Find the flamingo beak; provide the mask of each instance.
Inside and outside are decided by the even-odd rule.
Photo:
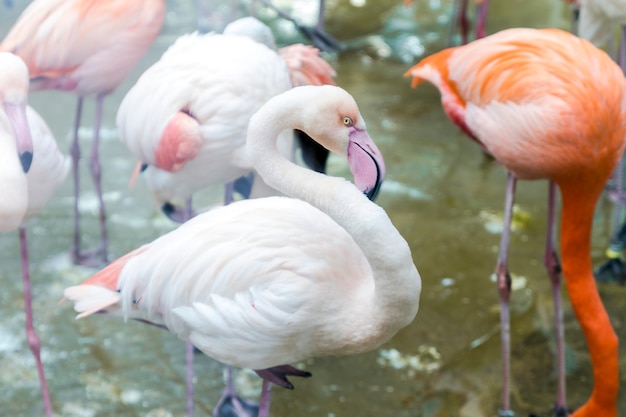
[[[373,201],[377,197],[385,175],[385,164],[381,153],[366,131],[352,126],[349,134],[348,155],[348,160],[357,188],[366,194],[369,199]]]
[[[20,162],[25,173],[29,171],[32,162],[33,154],[33,146],[31,134],[26,115],[26,104],[24,103],[17,104],[5,103],[4,107],[15,136],[17,149]]]

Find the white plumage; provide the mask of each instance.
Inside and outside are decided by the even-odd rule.
[[[271,99],[251,119],[246,150],[250,161],[269,186],[296,198],[274,197],[241,201],[200,214],[173,231],[123,257],[81,285],[66,289],[65,296],[74,302],[80,317],[102,310],[163,325],[183,339],[189,339],[206,354],[227,364],[259,370],[323,355],[348,354],[374,349],[412,321],[417,311],[421,283],[408,246],[383,210],[362,193],[375,194],[385,171],[380,153],[365,131],[365,124],[352,97],[339,87],[295,87]],[[276,150],[276,137],[281,131],[295,128],[303,130],[327,148],[348,159],[357,186],[342,178],[334,178],[305,169],[289,161]]]

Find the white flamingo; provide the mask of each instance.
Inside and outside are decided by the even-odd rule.
[[[40,211],[66,177],[70,166],[70,161],[59,151],[55,140],[46,124],[36,112],[27,106],[27,98],[29,82],[28,69],[21,59],[11,53],[0,52],[0,115],[0,187],[3,191],[3,197],[0,201],[0,232],[8,232],[18,229],[19,233],[25,305],[27,342],[34,356],[38,372],[46,417],[52,417],[52,408],[44,371],[40,356],[41,343],[33,324],[33,317],[27,243],[26,238],[26,222]],[[18,152],[20,148],[30,150]]]
[[[417,313],[421,282],[408,245],[382,208],[368,199],[375,197],[385,171],[382,157],[367,133],[364,121],[353,98],[341,88],[332,86],[304,86],[291,89],[269,100],[251,119],[245,155],[268,185],[291,197],[271,197],[239,201],[198,215],[171,232],[119,259],[82,284],[65,289],[65,297],[73,302],[79,318],[99,311],[161,325],[215,359],[229,365],[253,369],[264,379],[259,417],[268,416],[271,382],[291,388],[287,375],[308,376],[287,364],[319,356],[359,353],[375,349],[412,321]],[[355,183],[311,171],[290,161],[279,153],[276,142],[279,134],[288,129],[301,129],[327,148],[348,160]]]

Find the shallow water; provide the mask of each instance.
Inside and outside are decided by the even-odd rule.
[[[442,111],[437,90],[427,84],[414,91],[402,75],[419,54],[431,53],[448,45],[451,0],[420,0],[409,11],[395,6],[402,1],[369,1],[358,7],[331,1],[327,28],[351,47],[331,62],[338,72],[337,83],[354,95],[387,164],[388,174],[379,200],[410,245],[423,280],[421,304],[417,319],[378,351],[355,356],[317,359],[300,364],[315,375],[312,379],[295,381],[296,391],[274,390],[272,416],[364,416],[391,417],[496,416],[500,392],[500,349],[497,290],[491,278],[500,236],[505,174],[447,120]],[[56,415],[70,417],[131,416],[183,416],[185,411],[184,344],[170,334],[138,323],[126,323],[101,316],[75,321],[70,303],[58,304],[63,289],[91,275],[93,270],[71,266],[68,257],[71,238],[71,184],[69,180],[29,227],[36,325],[43,342],[43,356]],[[542,263],[547,189],[546,182],[523,182],[518,185],[516,225],[510,253],[513,282],[513,407],[517,415],[548,414],[555,398],[554,343],[549,285]],[[140,73],[159,57],[178,35],[196,29],[195,2],[168,1],[169,13],[161,36],[130,77],[106,102],[102,149],[112,257],[116,257],[174,228],[152,204],[150,194],[140,180],[131,191],[126,186],[135,162],[118,141],[114,120],[118,103]],[[32,357],[24,339],[19,257],[16,232],[0,235],[0,279],[3,285],[0,299],[0,416],[33,416],[42,414],[39,388]],[[517,26],[569,28],[567,8],[560,0],[492,1],[488,31]],[[571,408],[580,405],[590,393],[592,377],[584,340],[566,302],[568,397]],[[46,118],[63,149],[68,149],[76,98],[59,92],[40,92],[31,95],[31,104]],[[199,354],[196,360],[196,415],[209,415],[222,389],[222,366]],[[83,240],[88,248],[98,242],[95,199],[86,163],[82,165]],[[601,283],[599,289],[619,335],[625,336],[622,321],[626,298],[625,288]],[[600,264],[610,232],[611,204],[602,200],[596,217],[592,256]],[[250,398],[258,395],[259,381],[255,374],[244,371],[237,373],[237,384]],[[18,0],[12,10],[0,9],[0,37],[4,35],[27,2]],[[80,136],[84,156],[89,152],[93,106],[88,102]],[[202,24],[219,30],[232,11],[225,7]],[[296,37],[290,23],[274,23],[282,43]],[[315,0],[299,0],[301,17],[310,20],[315,12]],[[221,195],[217,189],[202,196],[200,203],[216,203]],[[347,169],[333,158],[330,172],[346,176]],[[620,414],[626,415],[626,401],[620,399]],[[209,10],[217,2],[205,0]]]

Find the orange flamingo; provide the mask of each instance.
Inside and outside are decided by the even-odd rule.
[[[502,415],[510,415],[508,375],[510,362],[508,303],[510,292],[510,280],[507,269],[507,253],[512,204],[517,179],[548,179],[550,183],[547,242],[544,260],[551,278],[556,314],[558,385],[556,415],[566,415],[562,315],[560,303],[560,270],[553,240],[556,185],[562,196],[561,241],[562,269],[573,310],[585,336],[592,361],[595,384],[590,399],[574,413],[575,417],[616,417],[616,403],[619,386],[618,363],[618,341],[598,293],[593,276],[590,253],[592,220],[596,203],[623,151],[626,132],[626,82],[619,66],[606,54],[587,41],[556,29],[537,30],[516,28],[503,31],[466,45],[447,49],[428,57],[405,73],[413,78],[413,87],[427,80],[440,89],[444,109],[448,117],[509,171],[505,212],[505,224],[496,271],[501,304],[503,371]]]
[[[0,45],[0,51],[9,51],[21,57],[27,64],[31,79],[30,91],[53,89],[71,92],[79,96],[71,149],[75,195],[74,214],[74,241],[72,251],[73,262],[81,264],[93,264],[95,257],[80,253],[79,200],[79,185],[78,164],[80,157],[78,137],[83,98],[96,94],[96,108],[90,166],[100,207],[99,215],[101,238],[101,246],[98,251],[102,262],[107,263],[107,245],[106,216],[102,199],[101,170],[98,153],[100,128],[104,97],[117,88],[147,50],[161,30],[165,12],[165,0],[35,0],[25,10]]]

